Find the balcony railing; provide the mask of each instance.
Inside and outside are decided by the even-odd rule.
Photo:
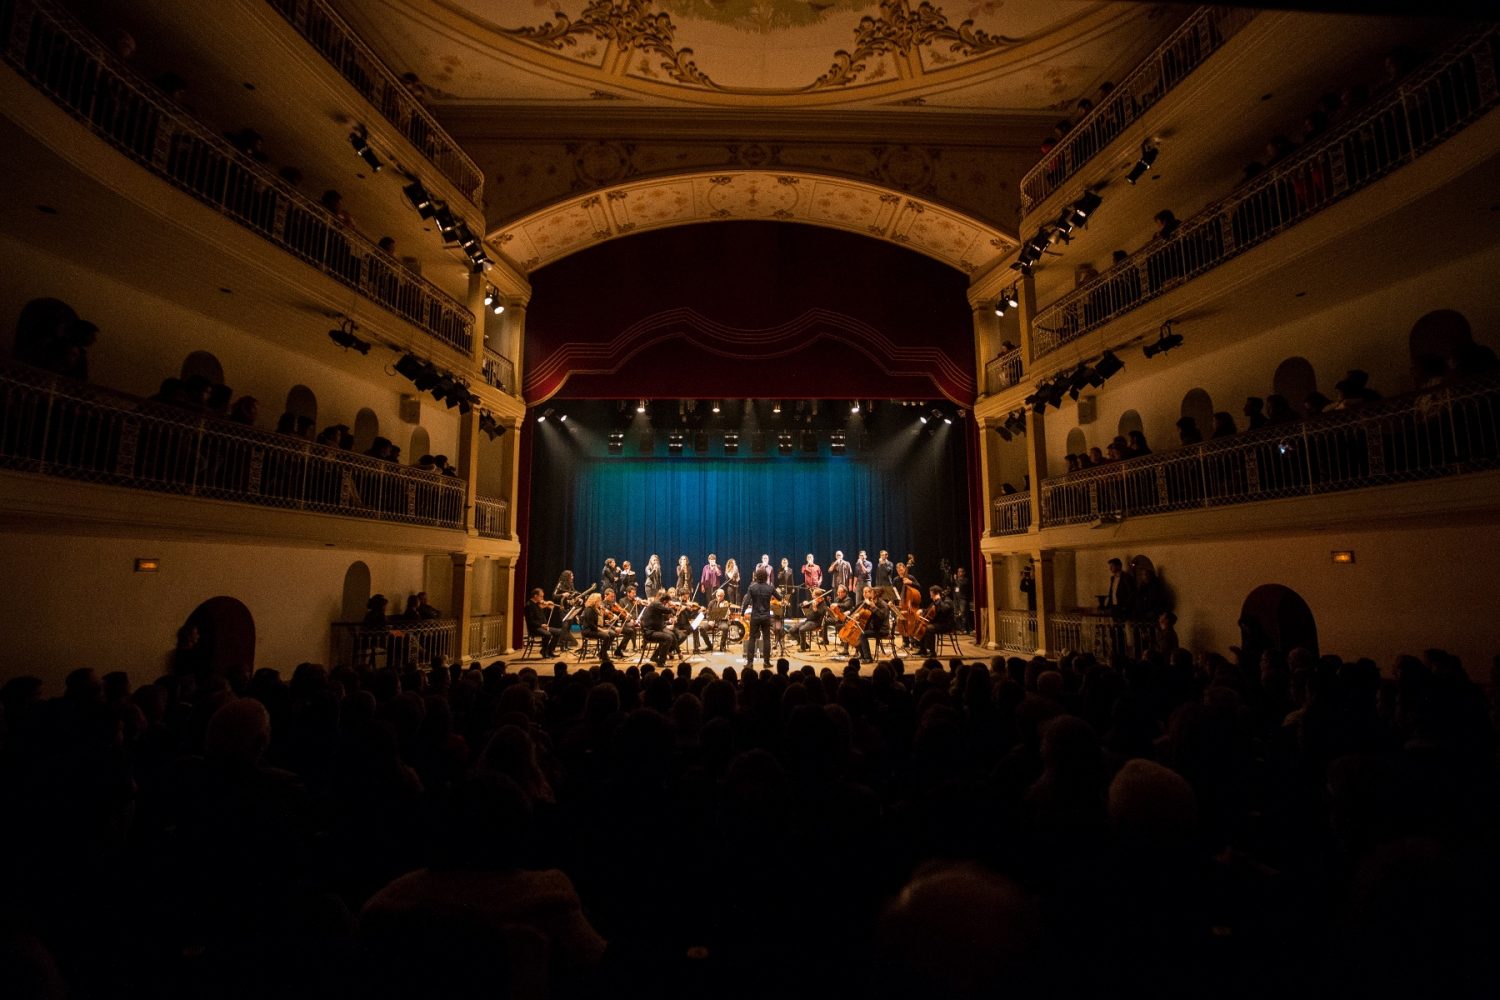
[[[221,420],[197,416],[179,409],[17,366],[0,368],[0,467],[116,486],[254,504],[260,506],[448,528],[463,528],[465,486],[457,480]]]
[[[508,505],[507,499],[475,496],[475,526],[478,534],[485,537],[498,538],[509,538]]]
[[[514,394],[516,387],[514,362],[486,347],[482,370],[483,376],[487,384],[504,392]]]
[[[427,666],[440,657],[449,663],[459,655],[457,639],[459,623],[452,619],[433,619],[415,622],[405,622],[392,617],[387,629],[370,628],[359,622],[332,623],[331,647],[332,659],[334,666],[381,668],[390,667]]]
[[[42,0],[4,0],[13,15],[4,42],[4,60],[53,101],[118,150],[167,181],[284,250],[462,352],[471,352],[474,318],[470,309],[404,267],[359,233],[341,223],[320,204],[304,196],[262,164],[242,154],[127,69],[67,13]]]
[[[1029,492],[994,498],[992,505],[993,511],[991,535],[1004,535],[1023,534],[1029,531],[1032,521],[1032,511],[1031,496]]]
[[[467,655],[472,658],[491,657],[503,654],[509,647],[505,615],[491,614],[473,616],[470,622]]]
[[[1492,25],[1454,46],[1356,114],[1223,199],[1184,222],[1170,239],[1154,240],[1107,271],[1040,311],[1034,319],[1031,354],[1032,361],[1123,315],[1264,242],[1424,154],[1480,118],[1500,102],[1496,66],[1500,27]]]
[[[391,71],[324,0],[270,0],[271,4],[373,107],[431,161],[439,171],[475,204],[480,204],[483,194],[483,174],[479,167],[464,153],[402,81]]]
[[[1019,383],[1023,373],[1021,352],[1019,348],[1013,348],[1001,353],[986,364],[986,391],[991,394],[996,393]]]
[[[1104,614],[1086,613],[1050,613],[1046,616],[1047,638],[1047,650],[1056,653],[1066,651],[1091,653],[1101,660],[1107,660],[1117,653],[1129,656],[1139,656],[1154,645],[1156,637],[1155,623],[1140,621],[1118,621]]]
[[[1048,197],[1162,97],[1180,83],[1254,17],[1254,10],[1226,7],[1200,7],[1083,118],[1021,180],[1022,216]]]
[[[1491,375],[1390,400],[1098,467],[1042,482],[1042,526],[1050,527],[1351,490],[1481,471],[1500,467],[1500,376]]]
[[[1001,610],[996,617],[995,639],[999,648],[1006,650],[1033,653],[1039,648],[1037,629],[1037,620],[1035,612]]]

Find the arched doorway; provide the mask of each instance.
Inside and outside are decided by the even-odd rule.
[[[1180,408],[1180,417],[1192,419],[1198,431],[1206,438],[1210,435],[1213,424],[1213,406],[1210,394],[1203,388],[1195,387],[1187,392],[1183,398]]]
[[[1472,330],[1466,317],[1460,312],[1445,309],[1432,311],[1421,317],[1414,325],[1409,335],[1410,356],[1415,365],[1423,357],[1435,358],[1445,362],[1451,358],[1456,350],[1472,342]]]
[[[431,454],[430,438],[426,429],[419,426],[413,429],[411,436],[409,449],[407,455],[407,464],[416,464],[422,456]]]
[[[225,596],[217,596],[203,602],[187,618],[185,625],[198,631],[198,648],[201,652],[202,663],[215,673],[240,673],[247,677],[254,669],[255,649],[255,625],[249,609],[239,600]]]
[[[304,385],[299,384],[293,386],[288,392],[284,411],[298,418],[303,418],[308,421],[309,425],[315,425],[317,417],[317,401],[314,392]]]
[[[1296,648],[1305,648],[1317,656],[1318,646],[1316,623],[1310,607],[1294,590],[1280,584],[1266,584],[1253,589],[1245,599],[1240,613],[1241,647],[1247,655],[1256,657],[1267,649],[1274,649],[1284,653]]]
[[[220,385],[224,383],[224,375],[222,367],[215,355],[207,351],[194,351],[187,355],[181,366],[181,377],[186,380],[195,377],[203,378],[212,385]]]
[[[1142,420],[1138,412],[1133,409],[1128,409],[1121,414],[1117,426],[1117,436],[1124,438],[1128,441],[1131,431],[1144,433]]]
[[[354,561],[346,571],[343,586],[339,621],[347,622],[357,622],[363,619],[371,592],[372,582],[369,567],[362,561]]]
[[[1069,431],[1066,440],[1066,454],[1078,455],[1086,453],[1088,448],[1085,435],[1081,428],[1075,428]]]
[[[1278,366],[1273,377],[1273,392],[1282,396],[1290,403],[1293,409],[1300,411],[1304,403],[1316,389],[1316,378],[1313,366],[1306,358],[1294,356],[1286,359]]]
[[[353,451],[359,454],[363,454],[371,448],[375,439],[379,434],[379,424],[377,415],[369,408],[361,408],[356,415],[352,431],[354,439]]]

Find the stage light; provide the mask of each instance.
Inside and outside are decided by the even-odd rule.
[[[778,436],[778,451],[783,456],[792,454],[793,450],[793,440],[790,431],[782,431]]]
[[[452,212],[445,204],[435,203],[436,207],[434,213],[433,220],[445,242],[456,242],[455,238],[458,222]]]
[[[851,403],[850,410],[851,414],[859,414],[861,407],[859,400],[856,400]]]
[[[396,372],[413,381],[424,371],[424,363],[413,354],[407,353],[393,366]]]
[[[496,300],[498,296],[496,290],[491,286],[486,288],[483,302],[485,306],[491,306]]]
[[[403,193],[422,219],[431,219],[436,212],[436,204],[419,180],[414,180],[403,188]]]
[[[951,417],[944,415],[943,417],[943,421],[945,425],[950,425],[954,422]]]
[[[335,344],[347,350],[352,349],[363,355],[368,355],[372,345],[356,336],[354,332],[357,328],[352,320],[343,319],[338,328],[329,330],[327,335]]]
[[[623,450],[624,432],[620,431],[614,431],[609,434],[607,449],[610,455],[617,455],[622,454]]]
[[[644,414],[647,410],[647,401],[644,399],[639,400],[635,411],[639,414]]]
[[[492,440],[504,433],[505,427],[497,422],[491,413],[483,412],[480,416],[478,425],[480,431],[486,434]]]
[[[831,454],[844,454],[846,450],[847,439],[845,431],[837,430],[831,434],[830,448]]]
[[[1141,156],[1132,167],[1126,178],[1128,183],[1133,185],[1150,170],[1158,155],[1159,151],[1148,139],[1142,142]]]
[[[772,413],[775,415],[779,415],[781,412],[781,403],[778,401],[773,404]]]
[[[712,405],[712,412],[715,414],[719,414],[721,410],[721,401],[716,399]]]
[[[537,417],[537,423],[544,423],[553,412],[553,409],[549,408]]]
[[[1163,323],[1160,330],[1158,339],[1155,343],[1144,345],[1143,350],[1143,355],[1149,359],[1178,347],[1183,343],[1183,336],[1172,332],[1170,321]]]
[[[1002,440],[1008,442],[1012,440],[1012,434],[1007,427],[1001,425],[997,425],[993,428],[1002,439]]]
[[[1102,379],[1107,379],[1113,376],[1123,369],[1124,363],[1118,359],[1112,351],[1106,351],[1095,365],[1095,370]]]
[[[733,455],[738,453],[739,445],[739,433],[730,431],[724,434],[724,451],[726,455]]]
[[[925,413],[919,416],[920,423],[924,425],[928,423],[928,417]]]
[[[680,431],[674,430],[669,434],[668,441],[668,449],[671,454],[678,455],[682,453],[684,445],[684,434]]]
[[[485,305],[489,307],[494,315],[499,315],[503,314],[505,310],[505,306],[498,291],[491,286],[487,290],[485,300]]]
[[[1102,197],[1095,192],[1086,192],[1073,206],[1075,214],[1086,219],[1095,212],[1102,203]]]
[[[383,164],[369,144],[365,130],[361,127],[350,134],[350,142],[356,153],[370,168],[374,172],[378,172],[383,169]]]
[[[559,421],[564,423],[568,421],[569,417],[566,413],[559,415]]]

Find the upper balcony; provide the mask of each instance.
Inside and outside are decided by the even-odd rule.
[[[1496,73],[1500,29],[1493,25],[1471,33],[1347,119],[1246,184],[1184,221],[1171,236],[1150,242],[1113,267],[1038,311],[1032,323],[1030,358],[1033,362],[1127,315],[1260,246],[1425,156],[1482,118],[1500,102]]]
[[[379,59],[326,0],[269,0],[270,4],[376,110],[474,204],[482,204],[484,179],[482,171],[444,130],[403,81]]]
[[[405,267],[317,202],[303,195],[265,165],[241,153],[124,66],[66,12],[36,0],[0,1],[0,25],[5,26],[3,58],[20,76],[89,131],[144,168],[215,211],[467,357],[472,355],[475,319],[472,310],[431,282]]]
[[[1142,115],[1202,64],[1255,16],[1254,10],[1228,7],[1201,7],[1189,17],[1062,138],[1020,181],[1021,211],[1023,219],[1061,187],[1113,141],[1139,121]]]

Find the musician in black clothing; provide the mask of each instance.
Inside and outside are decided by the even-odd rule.
[[[972,587],[965,568],[961,566],[956,569],[952,580],[951,595],[954,605],[956,627],[958,631],[966,633],[972,631],[969,625],[969,607],[972,600]]]
[[[660,590],[644,611],[641,622],[641,629],[645,641],[655,642],[657,646],[654,659],[663,663],[674,653],[680,640],[676,633],[669,626],[675,611],[667,602],[669,593],[665,590]]]
[[[617,582],[613,585],[618,593],[624,593],[637,584],[637,574],[633,569],[630,560],[623,560],[620,566]]]
[[[590,595],[580,616],[581,634],[585,640],[595,640],[601,653],[609,651],[621,634],[619,630],[608,626],[604,623],[602,607],[603,597],[599,592]]]
[[[553,595],[554,600],[565,604],[571,600],[576,590],[574,582],[574,573],[570,570],[564,570],[560,575],[554,588]]]
[[[749,615],[749,627],[745,646],[746,668],[752,668],[758,642],[766,669],[771,668],[771,601],[776,595],[775,589],[769,584],[766,571],[758,568],[753,582],[746,590],[747,611]]]
[[[885,550],[881,550],[874,567],[872,585],[878,589],[892,588],[895,571],[895,566],[890,559],[889,552]]]
[[[856,613],[867,606],[871,611],[868,622],[864,625],[859,644],[859,654],[862,662],[873,662],[870,640],[883,638],[889,631],[890,606],[875,587],[865,587],[863,603],[856,609]]]
[[[927,629],[919,644],[920,655],[931,657],[935,655],[937,635],[953,633],[956,629],[955,611],[952,602],[944,597],[942,587],[934,584],[927,589],[932,602],[923,613],[923,617],[929,622]]]
[[[555,604],[543,601],[544,593],[541,587],[532,590],[525,608],[525,617],[528,634],[539,638],[541,647],[541,657],[545,659],[550,658],[563,635],[563,628],[551,624],[551,619]]]
[[[731,606],[726,597],[726,592],[722,587],[715,591],[705,609],[705,620],[700,629],[708,649],[712,650],[714,634],[718,635],[720,652],[725,651],[727,631],[726,625]]]
[[[793,628],[800,652],[808,652],[810,648],[808,636],[822,629],[828,598],[827,591],[815,588],[812,599],[802,602],[803,619]]]
[[[783,557],[776,578],[776,587],[779,597],[784,600],[790,600],[795,586],[795,579],[787,557]]]
[[[852,613],[856,605],[856,599],[853,593],[848,587],[839,586],[836,591],[824,619],[825,624],[832,624],[836,632],[840,626],[836,622],[841,622]],[[836,606],[843,614],[843,618],[836,619],[831,610]]]

